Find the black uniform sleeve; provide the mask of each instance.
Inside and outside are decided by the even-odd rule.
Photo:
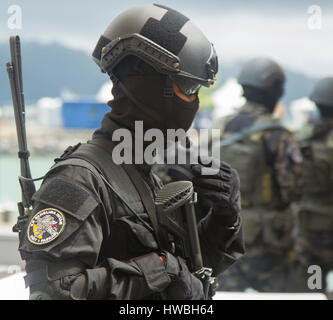
[[[92,266],[96,265],[100,248],[104,237],[108,235],[108,218],[102,215],[102,208],[100,204],[99,193],[95,188],[95,183],[91,174],[85,169],[78,167],[66,167],[65,169],[59,170],[46,178],[40,188],[33,196],[34,206],[20,244],[20,252],[25,260],[45,258],[51,261],[64,260],[74,258],[88,266]],[[58,213],[61,220],[61,228],[57,227],[60,221],[56,218],[54,213]]]
[[[98,260],[103,240],[109,238],[110,234],[109,224],[111,213],[106,214],[100,198],[101,196],[95,179],[89,171],[79,167],[69,166],[64,169],[58,171],[47,178],[34,196],[34,208],[21,241],[19,250],[26,261],[26,284],[30,286],[31,298],[36,299],[43,297],[55,299],[141,299],[153,293],[162,291],[170,284],[170,279],[160,259],[156,253],[152,253],[123,262],[114,259]]]

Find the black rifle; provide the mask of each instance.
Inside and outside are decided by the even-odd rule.
[[[162,239],[162,249],[169,251],[176,255],[183,257],[186,261],[190,271],[203,282],[204,288],[205,298],[209,299],[210,286],[215,283],[215,278],[211,277],[212,269],[204,267],[202,258],[194,206],[196,202],[196,194],[193,189],[193,184],[189,181],[180,181],[170,183],[161,189],[157,194],[155,201],[157,212],[157,217],[160,227],[160,239]]]
[[[32,196],[35,192],[35,187],[34,182],[31,177],[31,173],[29,163],[29,156],[30,156],[27,145],[25,122],[25,107],[23,89],[22,72],[21,51],[20,40],[19,36],[12,36],[10,39],[11,62],[7,62],[7,69],[11,90],[18,141],[18,147],[19,149],[18,156],[20,160],[20,164],[21,176],[19,176],[19,181],[22,193],[22,201],[18,203],[19,216],[16,224],[13,228],[13,232],[18,232],[22,231],[27,220],[27,217],[31,211],[32,201]]]

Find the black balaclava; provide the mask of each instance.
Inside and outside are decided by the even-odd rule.
[[[199,101],[198,96],[194,102],[186,102],[181,99],[175,94],[170,98],[166,98],[164,94],[167,83],[167,76],[156,72],[152,67],[141,60],[133,56],[128,56],[122,62],[115,71],[116,76],[140,105],[138,105],[130,99],[117,83],[114,83],[112,91],[114,99],[107,103],[111,107],[110,118],[120,125],[128,128],[134,131],[135,121],[143,121],[144,131],[153,128],[161,129],[165,135],[167,129],[184,129],[186,132],[191,126],[199,107]],[[169,104],[166,99],[171,99]]]

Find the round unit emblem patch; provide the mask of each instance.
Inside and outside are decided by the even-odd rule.
[[[53,208],[49,208],[40,211],[36,213],[30,222],[27,232],[28,238],[31,243],[38,245],[43,245],[49,243],[58,237],[62,232],[64,228],[65,224],[65,218],[63,214],[58,210]]]

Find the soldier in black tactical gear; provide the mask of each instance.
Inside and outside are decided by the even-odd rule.
[[[217,148],[221,154],[221,159],[232,162],[239,175],[241,183],[242,209],[242,214],[246,255],[241,259],[220,278],[220,290],[243,291],[248,288],[266,292],[276,292],[288,290],[288,285],[285,280],[289,272],[289,261],[293,247],[293,230],[294,222],[288,206],[300,197],[302,182],[302,157],[291,132],[285,129],[273,115],[274,110],[283,93],[285,80],[285,74],[281,67],[275,62],[267,58],[255,58],[244,65],[237,79],[242,86],[246,102],[237,114],[215,120],[211,128],[221,129],[221,135],[215,136],[212,141],[212,149]]]
[[[142,143],[135,134],[135,121],[143,121],[144,132],[152,128],[160,129],[164,133],[170,128],[188,130],[198,109],[198,91],[201,85],[210,86],[214,81],[217,70],[217,58],[213,46],[188,18],[176,11],[160,5],[147,5],[129,9],[117,17],[109,26],[101,37],[93,53],[93,58],[100,68],[109,75],[113,82],[113,100],[109,102],[112,111],[104,116],[100,129],[94,133],[91,141],[68,148],[46,175],[40,188],[33,196],[34,206],[25,229],[22,233],[19,250],[26,263],[26,285],[30,287],[30,299],[204,299],[202,282],[191,273],[183,258],[161,250],[155,228],[152,201],[162,186],[147,163],[116,165],[111,153],[120,143],[114,137],[118,129],[128,129],[132,134],[131,146],[127,145],[124,150],[136,155],[134,146]],[[219,275],[240,257],[244,250],[240,232],[240,222],[239,183],[237,173],[227,163],[218,163],[220,168],[216,174],[208,177],[201,175],[204,165],[199,162],[192,167],[202,189],[197,198],[208,196],[214,200],[214,206],[197,222],[204,267],[213,268],[213,276]]]
[[[300,203],[294,208],[297,215],[297,240],[296,244],[297,262],[294,269],[293,275],[290,281],[294,287],[294,291],[307,292],[326,292],[326,278],[329,271],[333,269],[333,160],[333,77],[328,77],[320,80],[316,83],[308,98],[313,101],[317,106],[321,116],[320,122],[315,126],[312,136],[300,142],[301,150],[303,154],[304,162],[304,173],[305,183],[304,194]],[[308,273],[308,268],[313,265],[320,266],[322,273],[321,283],[315,288],[308,286],[308,280],[311,274]]]

